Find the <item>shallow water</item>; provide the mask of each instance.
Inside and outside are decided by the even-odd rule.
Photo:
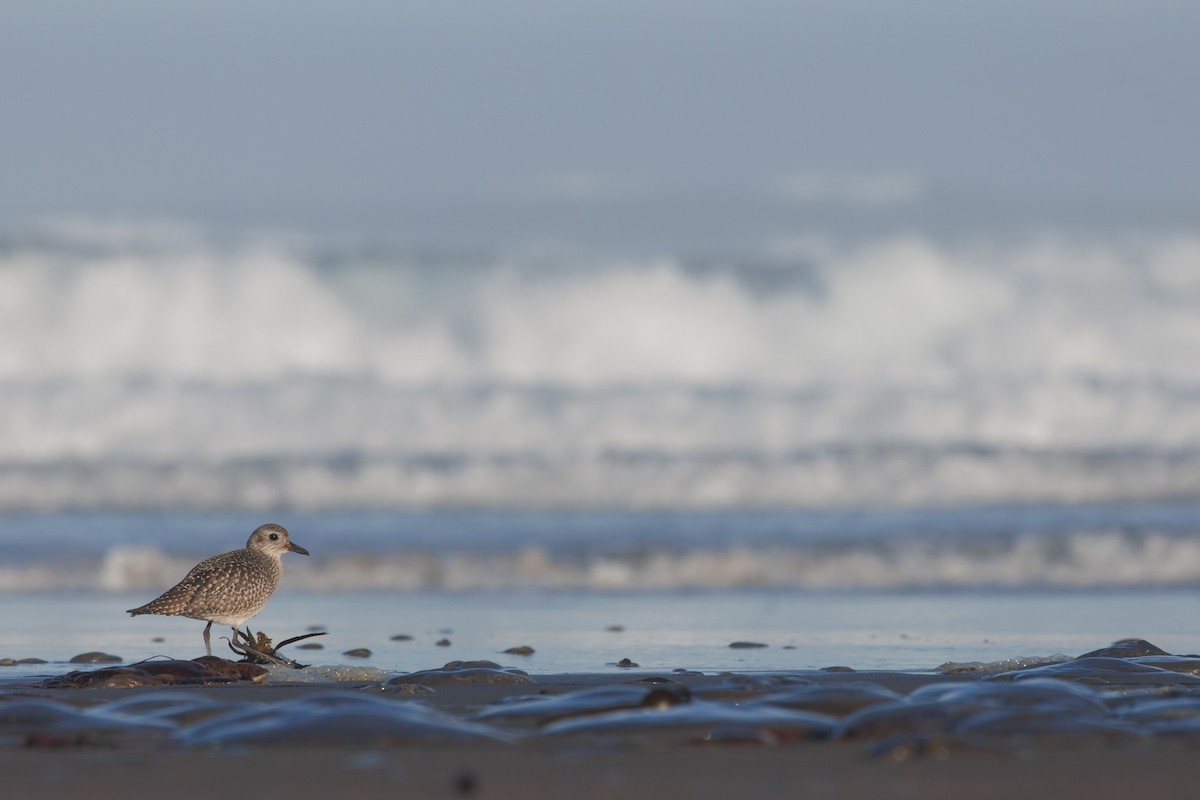
[[[1128,636],[1147,639],[1173,653],[1200,651],[1200,627],[1194,612],[1200,597],[1191,590],[1079,591],[801,592],[760,590],[614,593],[584,592],[296,592],[282,588],[251,626],[279,640],[317,628],[330,633],[308,641],[323,644],[319,651],[287,647],[284,654],[308,664],[356,664],[393,672],[421,670],[453,660],[490,659],[538,674],[621,671],[615,664],[628,658],[643,670],[753,671],[804,670],[843,665],[862,670],[932,671],[945,662],[991,662],[1024,657],[1074,656]],[[181,618],[127,616],[124,610],[148,599],[142,594],[92,592],[0,594],[0,658],[42,658],[51,664],[0,666],[0,681],[67,671],[72,655],[99,650],[132,662],[158,654],[187,659],[203,653],[202,622]],[[516,646],[532,646],[534,654],[520,657],[502,652]],[[214,652],[224,652],[224,632],[214,626]],[[372,654],[365,658],[342,655],[353,648],[368,648]],[[766,647],[730,648],[733,642],[757,643]],[[413,639],[393,641],[401,633]]]
[[[1200,506],[1183,504],[1114,504],[1106,505],[871,511],[677,513],[627,512],[352,512],[281,516],[312,557],[287,556],[283,580],[267,609],[250,623],[277,641],[318,629],[320,650],[289,646],[284,653],[307,664],[360,664],[391,672],[413,671],[455,660],[491,659],[542,674],[615,670],[624,658],[647,670],[797,670],[843,665],[861,669],[929,671],[946,662],[986,662],[1084,653],[1125,637],[1145,638],[1176,654],[1200,651],[1195,609],[1200,601]],[[261,516],[237,513],[1,515],[0,520],[0,659],[41,658],[53,664],[0,666],[0,679],[63,672],[74,654],[101,650],[131,662],[159,654],[186,659],[202,653],[202,621],[150,616],[131,618],[125,613],[175,583],[198,558],[239,546]],[[223,653],[229,631],[214,627],[214,645]],[[526,657],[503,652],[523,645],[535,651]],[[371,651],[366,659],[343,655],[356,647]],[[729,648],[736,641],[765,647]]]

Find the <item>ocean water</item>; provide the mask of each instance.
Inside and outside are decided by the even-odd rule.
[[[1137,635],[1174,651],[1196,650],[1191,613],[1200,582],[1200,239],[1193,233],[1119,231],[978,238],[900,234],[847,239],[786,237],[735,250],[623,252],[533,244],[490,251],[418,248],[277,233],[220,236],[180,224],[63,220],[0,231],[0,657],[62,659],[95,648],[138,659],[166,649],[195,652],[201,623],[123,615],[178,580],[197,559],[238,547],[257,524],[281,521],[314,556],[287,559],[285,583],[257,624],[278,639],[328,625],[326,659],[355,646],[374,650],[370,664],[399,671],[532,645],[532,670],[601,670],[625,657],[651,669],[784,669],[833,665],[931,670],[941,663],[1071,654]],[[730,650],[741,639],[769,646]]]
[[[732,252],[627,254],[533,245],[489,252],[426,251],[280,234],[221,238],[183,225],[74,221],[0,231],[0,508],[9,511],[467,508],[652,509],[679,510],[984,505],[1196,499],[1200,478],[1200,386],[1194,364],[1200,345],[1200,239],[1193,233],[1032,234],[995,240],[899,235],[845,241],[795,236]]]
[[[483,657],[542,673],[610,671],[626,657],[647,670],[794,670],[843,665],[861,669],[932,670],[947,662],[993,662],[1073,656],[1126,637],[1143,637],[1174,653],[1200,651],[1200,628],[1193,613],[1200,600],[1200,505],[1127,505],[850,512],[563,512],[463,511],[285,514],[277,517],[313,555],[285,557],[285,578],[267,609],[250,624],[279,640],[316,629],[328,631],[324,650],[289,652],[304,664],[357,664],[387,671],[409,671]],[[0,575],[0,658],[43,658],[52,664],[5,667],[11,679],[64,671],[71,656],[96,649],[133,660],[161,654],[187,658],[200,653],[202,622],[178,618],[126,616],[125,610],[145,602],[178,580],[199,558],[239,546],[258,518],[249,513],[145,513],[7,515],[0,518],[0,541],[7,556]],[[502,652],[517,645],[536,649],[530,658]],[[361,646],[373,652],[366,660],[342,655]],[[762,644],[760,648],[729,648],[735,641]]]

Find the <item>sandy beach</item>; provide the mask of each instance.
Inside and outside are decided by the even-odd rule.
[[[565,798],[718,798],[741,797],[885,798],[987,798],[1082,796],[1094,798],[1177,797],[1196,772],[1194,751],[1140,752],[1097,750],[1047,750],[1025,759],[986,753],[963,754],[944,761],[926,760],[898,764],[866,758],[858,747],[847,745],[825,745],[809,748],[677,748],[653,752],[545,751],[535,748],[408,748],[347,752],[334,748],[232,753],[132,753],[96,751],[0,751],[6,797],[57,797],[130,798],[143,797],[206,798],[228,792],[264,797]]]
[[[553,798],[716,797],[940,798],[1037,796],[1174,797],[1192,774],[1200,736],[1196,663],[1184,657],[1137,656],[1129,658],[1093,657],[1002,675],[830,671],[760,674],[652,674],[640,672],[529,676],[490,664],[461,664],[396,676],[385,682],[286,683],[286,673],[273,673],[263,682],[153,684],[131,688],[52,688],[47,685],[11,686],[0,691],[0,761],[6,797],[209,797],[224,792],[264,796]]]

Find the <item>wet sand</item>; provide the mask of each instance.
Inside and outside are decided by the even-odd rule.
[[[1045,751],[1023,758],[983,753],[898,764],[865,757],[860,749],[849,745],[824,745],[812,748],[677,748],[652,752],[483,747],[461,748],[410,748],[352,752],[323,748],[223,753],[168,753],[0,751],[0,767],[5,797],[156,798],[200,799],[221,796],[363,798],[371,797],[462,798],[713,798],[811,797],[816,798],[918,798],[939,799],[1040,797],[1136,798],[1181,797],[1196,776],[1195,752],[1115,752],[1090,749]]]
[[[864,798],[978,798],[1026,796],[1175,797],[1193,777],[1200,733],[1191,730],[1200,694],[1190,663],[1107,658],[1057,666],[1058,677],[949,675],[885,672],[812,672],[764,675],[616,673],[530,676],[525,683],[493,682],[510,673],[486,668],[457,683],[453,669],[393,678],[388,683],[260,684],[86,688],[7,687],[0,692],[0,791],[5,797],[196,798],[225,794],[298,797],[663,798],[795,797]],[[679,724],[658,725],[675,715]]]

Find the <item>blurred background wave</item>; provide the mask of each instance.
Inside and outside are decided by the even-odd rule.
[[[0,509],[386,509],[464,507],[736,509],[1190,500],[1200,495],[1200,163],[1194,146],[1197,7],[1179,4],[853,2],[375,3],[158,4],[125,0],[100,6],[7,2],[0,12],[0,390]]]

